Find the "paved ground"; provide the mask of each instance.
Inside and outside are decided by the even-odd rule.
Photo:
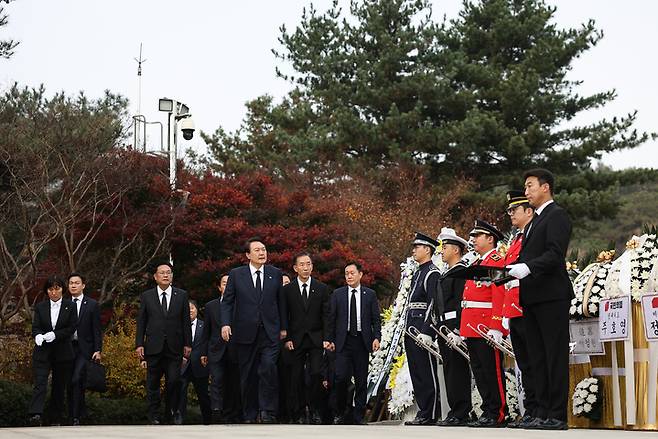
[[[536,439],[564,437],[588,439],[637,438],[658,438],[657,432],[637,432],[627,431],[574,429],[559,432],[514,430],[510,429],[480,429],[425,427],[405,427],[401,425],[371,425],[364,426],[257,425],[253,426],[241,425],[217,426],[100,426],[24,428],[0,429],[0,439],[29,439],[33,438],[56,439],[81,439],[85,438],[102,439],[118,438],[171,439],[179,438],[190,439],[208,439],[208,437],[238,439],[243,438],[334,439],[369,438],[380,439],[428,438],[437,439],[510,438],[514,437]]]

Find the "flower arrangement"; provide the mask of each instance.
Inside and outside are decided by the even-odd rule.
[[[600,379],[595,377],[590,377],[582,380],[576,385],[572,399],[572,411],[575,416],[581,416],[596,421],[601,420],[602,396],[602,383]]]
[[[519,415],[519,397],[517,384],[517,380],[513,370],[509,369],[505,371],[505,380],[506,394],[505,396],[508,409],[508,413],[507,418],[511,420],[516,419]]]
[[[380,349],[372,354],[370,358],[368,384],[369,392],[376,392],[376,388],[384,379],[388,374],[390,366],[392,366],[394,357],[399,356],[403,349],[403,340],[405,320],[404,316],[407,308],[408,296],[412,286],[412,278],[419,265],[411,257],[401,264],[401,279],[398,294],[390,312],[385,311],[383,317],[384,322],[381,331]]]
[[[391,390],[391,396],[388,402],[388,409],[391,415],[397,417],[401,415],[406,409],[414,404],[413,388],[406,358],[406,353],[396,357],[391,370],[386,388]]]
[[[627,244],[627,248],[630,245],[632,249],[631,264],[631,295],[634,301],[639,302],[643,294],[647,293],[646,287],[648,283],[652,269],[653,261],[658,255],[658,248],[656,240],[656,234],[648,234],[640,245],[640,241],[632,240]]]
[[[573,283],[574,294],[569,311],[570,316],[578,320],[585,318],[583,311],[583,304],[585,301],[585,296],[587,287],[590,281],[596,274],[599,267],[599,263],[594,263],[587,266],[575,279]]]

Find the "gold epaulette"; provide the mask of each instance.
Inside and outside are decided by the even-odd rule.
[[[493,261],[500,261],[502,258],[499,254],[495,253],[494,253],[490,256]]]

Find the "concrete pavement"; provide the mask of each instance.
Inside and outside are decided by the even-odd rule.
[[[421,439],[425,438],[438,439],[519,438],[542,439],[564,437],[584,439],[605,439],[657,437],[656,432],[638,432],[614,430],[597,430],[575,429],[555,432],[502,429],[472,429],[464,427],[449,428],[431,427],[406,427],[401,425],[381,424],[373,424],[365,426],[322,426],[300,425],[253,425],[173,426],[92,426],[68,427],[12,428],[0,429],[0,439],[127,439],[139,438],[148,439],[208,439],[209,435],[215,438],[228,438],[232,439],[251,438],[318,439],[363,439],[367,437],[378,439]]]

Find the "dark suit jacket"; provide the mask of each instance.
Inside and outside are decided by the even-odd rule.
[[[102,351],[102,335],[100,319],[100,308],[97,301],[84,295],[82,301],[76,329],[78,338],[78,345],[81,353],[85,359],[90,359],[93,353]],[[75,304],[72,300],[74,308]]]
[[[182,355],[184,346],[191,347],[191,325],[188,298],[186,291],[173,287],[167,314],[163,312],[157,288],[150,289],[142,293],[140,297],[140,306],[137,321],[136,347],[144,346],[145,355],[157,355],[163,351],[165,340],[171,351]]]
[[[206,303],[204,311],[204,328],[203,332],[204,340],[204,351],[203,355],[209,357],[209,361],[220,361],[226,350],[227,344],[221,337],[221,330],[220,299],[218,298]]]
[[[234,269],[230,271],[227,285],[220,308],[222,325],[232,326],[232,339],[235,343],[244,344],[253,343],[256,338],[259,325],[262,323],[267,334],[271,341],[275,342],[279,341],[280,323],[281,319],[279,305],[279,298],[282,285],[282,274],[279,269],[269,265],[263,266],[263,289],[262,294],[259,298],[252,279],[249,264]]]
[[[74,360],[74,352],[71,339],[72,335],[75,330],[77,322],[77,309],[70,300],[62,298],[57,322],[53,325],[51,321],[50,308],[50,300],[47,299],[35,305],[32,327],[32,335],[33,339],[39,334],[44,334],[53,331],[55,334],[55,341],[48,343],[44,342],[41,346],[35,346],[33,353],[33,360],[42,362],[53,361],[63,362]]]
[[[443,314],[456,311],[456,318],[447,320],[442,323],[438,323],[438,325],[445,324],[450,330],[459,329],[461,318],[461,302],[463,298],[463,293],[466,280],[453,277],[445,277],[452,270],[456,270],[464,267],[464,264],[460,263],[455,265],[439,279],[439,288],[437,288],[437,298],[435,299],[434,308],[435,315],[438,317],[439,311],[438,300],[441,295],[443,299]]]
[[[201,356],[204,356],[207,350],[206,339],[204,335],[205,331],[205,326],[203,321],[197,317],[196,326],[196,330],[194,335],[194,339],[192,343],[192,351],[189,359],[181,369],[181,374],[186,372],[196,378],[208,377],[209,373],[208,368],[201,365]]]
[[[330,300],[329,337],[329,341],[335,343],[336,348],[336,352],[341,352],[344,346],[347,334],[349,301],[348,300],[348,287],[344,286],[335,290],[332,294]],[[361,304],[360,308],[361,320],[361,333],[366,347],[370,352],[372,349],[372,342],[376,339],[381,340],[381,323],[380,310],[376,294],[373,290],[361,285]]]
[[[330,290],[328,286],[312,277],[311,282],[307,287],[308,298],[306,302],[302,297],[297,277],[282,289],[282,308],[285,312],[280,329],[289,331],[287,340],[292,341],[294,346],[300,346],[304,335],[308,334],[315,346],[322,348],[322,342],[328,339],[329,304]]]
[[[523,242],[517,263],[526,263],[532,274],[520,281],[520,300],[522,306],[551,301],[562,300],[571,300],[574,296],[572,285],[566,270],[566,254],[572,230],[571,222],[565,210],[553,202],[544,208],[541,214],[532,221],[529,231]]]

